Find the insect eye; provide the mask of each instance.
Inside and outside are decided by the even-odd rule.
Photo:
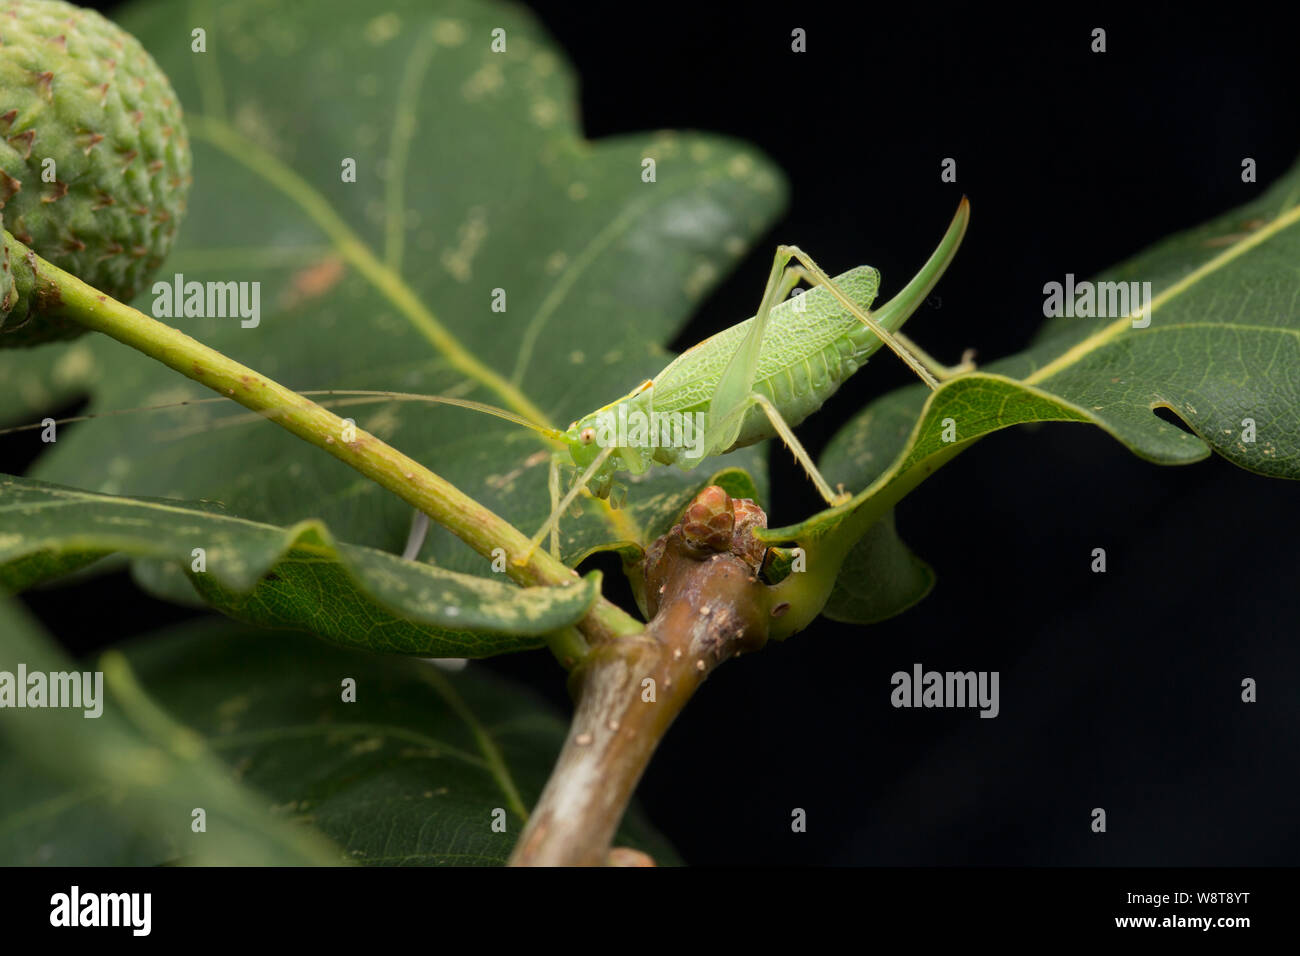
[[[591,444],[595,437],[594,429],[590,428],[585,428],[580,433],[579,438],[583,444]]]

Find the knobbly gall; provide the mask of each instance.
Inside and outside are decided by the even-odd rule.
[[[0,267],[0,346],[24,346],[78,335],[85,329],[72,321],[41,314],[33,295],[31,251],[116,299],[128,301],[145,288],[172,246],[185,209],[191,178],[191,155],[179,100],[165,75],[136,39],[100,15],[59,0],[0,0],[0,212],[5,232]]]
[[[731,545],[735,526],[734,500],[720,486],[709,486],[701,491],[688,506],[681,520],[682,535],[685,541],[694,548],[705,551],[723,552]]]

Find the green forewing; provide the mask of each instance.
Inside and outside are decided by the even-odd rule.
[[[869,330],[862,334],[862,323],[842,308],[826,290],[815,288],[802,293],[802,299],[790,298],[772,309],[754,376],[754,386],[769,391],[785,386],[792,375],[804,375],[806,362],[850,336],[875,340],[864,349],[867,355],[881,344]],[[679,412],[705,410],[728,363],[744,341],[756,319],[750,318],[713,336],[680,355],[655,378],[655,410]],[[860,266],[833,279],[856,304],[869,309],[879,287],[880,273],[870,266]]]

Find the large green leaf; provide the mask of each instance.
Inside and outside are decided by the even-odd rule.
[[[239,781],[200,738],[159,711],[141,691],[132,670],[120,654],[111,653],[90,667],[103,672],[99,716],[86,717],[86,708],[0,708],[0,865],[155,864],[172,861],[219,865],[275,865],[338,864],[348,858],[326,839],[271,812],[268,800]],[[69,661],[11,599],[0,595],[0,670],[14,679],[21,663],[27,674],[68,673],[89,668]],[[206,831],[194,831],[194,809],[204,810]]]
[[[953,380],[932,393],[916,385],[881,398],[849,422],[829,444],[820,463],[830,481],[861,490],[846,506],[820,513],[797,526],[771,531],[772,539],[805,542],[832,561],[853,549],[836,582],[838,608],[868,602],[877,577],[906,573],[915,558],[901,546],[886,550],[886,563],[868,568],[867,551],[876,546],[861,537],[910,489],[980,436],[1016,424],[1045,421],[1091,422],[1107,431],[1138,455],[1159,465],[1198,462],[1214,451],[1240,467],[1269,477],[1300,478],[1300,165],[1296,166],[1256,201],[1163,242],[1098,277],[1097,281],[1151,282],[1150,326],[1137,328],[1129,316],[1105,319],[1057,318],[1048,322],[1030,349]],[[1155,408],[1171,409],[1195,434],[1189,433],[1156,417]],[[873,619],[888,610],[871,600]],[[915,600],[892,601],[895,614]]]
[[[849,623],[870,624],[896,615],[922,600],[934,586],[935,576],[929,565],[911,552],[897,535],[892,510],[869,529],[849,552],[835,579],[835,585],[821,613],[828,618]]]
[[[584,615],[598,596],[599,574],[594,574],[565,588],[518,588],[507,580],[484,579],[408,561],[374,549],[335,542],[320,521],[308,520],[286,529],[222,515],[186,502],[110,497],[31,480],[0,476],[0,588],[14,592],[86,565],[110,553],[122,552],[180,568],[205,602],[235,618],[260,625],[304,630],[339,645],[432,657],[481,657],[542,646],[544,635],[572,624]],[[195,549],[202,549],[202,567],[196,563]]]
[[[271,805],[277,832],[324,835],[341,851],[327,858],[372,864],[473,865],[504,863],[523,826],[526,809],[535,803],[567,731],[563,720],[523,688],[473,668],[451,677],[423,662],[325,647],[302,638],[268,633],[217,620],[184,627],[122,648],[116,673],[133,676],[133,700],[112,705],[132,719],[146,712],[138,697],[185,727],[171,730],[210,766],[214,755],[228,768],[198,796],[181,786],[162,792],[142,784],[122,789],[127,769],[141,764],[117,739],[100,735],[109,717],[86,721],[79,712],[0,712],[0,728],[17,713],[36,714],[47,734],[38,741],[70,775],[67,783],[30,767],[32,747],[0,755],[0,863],[145,864],[176,860],[213,863],[212,857],[188,857],[196,848],[225,854],[224,798],[235,791],[262,795],[261,814]],[[192,806],[209,810],[208,832],[176,847],[162,838],[171,831],[145,814],[160,807],[179,808],[180,828],[187,832]],[[661,864],[677,862],[672,849],[633,811],[625,820],[616,842],[646,850]],[[268,862],[290,862],[250,838],[251,850],[261,849]],[[342,701],[346,679],[355,680],[356,702]],[[115,734],[140,733],[114,715]]]
[[[587,142],[579,136],[574,75],[529,14],[517,7],[488,2],[397,0],[378,9],[339,0],[298,3],[245,0],[184,6],[159,0],[128,5],[120,19],[160,61],[182,99],[195,147],[195,181],[184,230],[164,273],[201,281],[260,281],[261,324],[243,329],[238,318],[173,319],[186,332],[294,388],[371,388],[457,394],[562,425],[618,397],[667,363],[664,343],[781,208],[785,190],[778,171],[750,147],[716,136],[662,132]],[[221,406],[93,421],[67,431],[37,466],[38,477],[107,493],[221,501],[232,514],[281,525],[319,517],[343,540],[391,551],[402,548],[411,511],[393,496],[265,421],[203,431],[200,422],[231,413]],[[388,404],[356,406],[343,411],[529,532],[549,513],[544,446],[536,434],[459,408]],[[91,387],[93,411],[159,404],[202,393],[199,387],[107,339],[88,339],[0,360],[6,414],[29,416],[52,399]],[[707,477],[661,468],[631,489],[626,512],[592,504],[563,525],[566,556],[647,536],[646,526],[662,522],[666,505]],[[441,531],[434,531],[421,556],[444,567],[486,575],[487,563]],[[206,54],[176,40],[198,25],[208,30]],[[762,478],[761,455],[750,449],[733,461]],[[657,160],[655,182],[642,181],[645,158]],[[506,52],[492,52],[495,29],[505,30]],[[343,182],[342,163],[356,161],[356,182]],[[498,288],[506,294],[506,312],[491,309]]]

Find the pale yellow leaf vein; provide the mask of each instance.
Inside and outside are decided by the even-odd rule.
[[[1300,204],[1204,263],[1154,297],[1149,306],[1152,317],[1163,306],[1205,278],[1300,220]],[[1126,331],[1138,313],[1134,311],[1114,321],[1093,335],[1077,343],[1061,355],[1022,380],[1029,384],[1041,382],[1082,359],[1095,350]]]
[[[469,728],[488,766],[490,772],[506,799],[512,811],[523,820],[528,820],[528,811],[510,773],[503,756],[492,735],[484,726],[456,691],[452,684],[444,675],[431,668],[422,672],[424,679],[431,684],[453,712],[457,714]]]

